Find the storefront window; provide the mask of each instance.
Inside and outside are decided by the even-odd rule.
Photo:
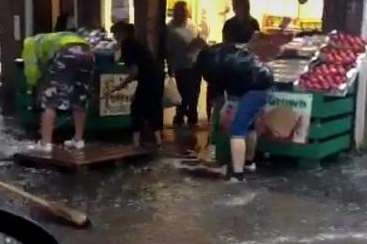
[[[266,31],[273,29],[277,29],[279,25],[284,17],[290,17],[292,21],[290,28],[297,31],[304,29],[320,29],[324,3],[324,0],[308,0],[306,4],[301,5],[297,0],[250,0],[251,6],[251,13],[257,19],[261,26],[262,30]],[[222,42],[222,29],[225,21],[233,16],[232,4],[232,0],[186,0],[189,8],[191,19],[198,29],[201,36],[209,42]],[[103,9],[103,22],[106,29],[114,22],[123,20],[134,24],[134,11],[133,0],[102,0],[105,7]],[[172,17],[172,10],[174,5],[178,0],[167,0],[167,14],[166,22],[168,23]]]
[[[294,30],[309,29],[320,29],[323,9],[323,0],[310,0],[304,5],[299,4],[297,0],[250,0],[251,6],[251,14],[257,19],[260,24],[262,29],[266,31],[266,30],[278,27],[284,17],[289,17],[292,19],[292,23],[290,27]],[[222,28],[225,21],[233,16],[232,4],[232,0],[187,0],[191,14],[193,23],[194,22],[199,29],[202,36],[210,42],[220,42],[222,38]],[[172,18],[172,9],[174,5],[178,0],[167,0],[167,23]]]
[[[261,24],[263,30],[277,30],[284,17],[288,17],[292,19],[292,21],[290,25],[290,29],[295,31],[321,29],[322,23],[322,17],[324,2],[320,0],[309,0],[304,4],[299,4],[299,2],[295,0],[260,0],[263,3],[259,4],[259,0],[255,0],[251,0],[252,6],[252,10],[254,15],[258,20]]]
[[[134,23],[134,13],[133,0],[102,0],[102,21],[103,25],[106,30],[110,30],[110,28],[113,24],[114,23],[120,21],[125,21],[130,23]]]

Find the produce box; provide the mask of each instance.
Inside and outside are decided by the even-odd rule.
[[[305,167],[312,167],[319,164],[321,161],[330,156],[339,154],[352,148],[354,128],[355,108],[355,92],[353,87],[348,95],[344,97],[331,97],[315,93],[313,98],[312,113],[308,139],[308,143],[304,144],[291,143],[275,141],[271,141],[263,138],[260,142],[259,148],[261,152],[269,154],[271,156],[287,156],[296,159],[300,166]]]
[[[352,86],[357,77],[359,71],[366,56],[366,48],[367,42],[359,37],[337,32],[333,32],[329,34],[328,40],[315,55],[310,64],[306,70],[295,83],[295,85],[299,90],[320,92],[332,96],[345,96],[347,93],[350,86]]]
[[[333,97],[327,96],[317,93],[313,93],[311,120],[309,127],[308,139],[307,143],[295,143],[291,141],[283,141],[261,138],[259,142],[259,152],[273,156],[290,157],[296,161],[299,166],[307,168],[316,166],[327,157],[339,154],[352,148],[353,134],[354,130],[355,92],[354,85],[346,97]],[[212,133],[213,140],[216,145],[216,157],[219,162],[230,162],[231,157],[229,140],[228,136],[220,132],[218,128],[219,116],[218,111],[214,116],[216,119],[213,126],[217,129]]]

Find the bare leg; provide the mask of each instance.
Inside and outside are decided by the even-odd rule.
[[[155,131],[154,134],[155,140],[157,145],[160,146],[162,145],[162,136],[161,131]]]
[[[87,116],[85,110],[82,108],[76,107],[75,109],[74,107],[73,113],[75,129],[75,133],[74,138],[76,141],[81,141],[83,140],[85,127],[86,119]]]
[[[244,169],[244,166],[246,158],[246,143],[245,139],[236,139],[232,138],[231,141],[231,147],[232,159],[233,169],[234,173],[243,173]]]
[[[44,144],[51,143],[52,143],[52,138],[53,134],[54,124],[56,116],[56,112],[55,109],[51,108],[46,108],[44,112],[42,113],[41,124],[41,135],[42,139],[41,140],[41,144],[46,145]]]
[[[139,132],[134,132],[133,135],[133,145],[136,147],[140,147],[141,144],[140,139],[141,137],[141,133]]]
[[[247,152],[246,159],[250,161],[253,161],[255,157],[256,153],[257,143],[257,139],[258,139],[256,131],[252,131],[247,137],[246,139],[247,145]]]

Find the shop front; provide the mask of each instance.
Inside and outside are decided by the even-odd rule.
[[[147,0],[143,1],[123,0],[101,0],[87,1],[63,0],[50,0],[52,9],[51,16],[34,16],[36,5],[29,4],[25,5],[25,33],[28,35],[36,33],[35,22],[26,22],[35,18],[46,18],[49,22],[44,28],[56,25],[58,17],[61,13],[68,12],[72,24],[76,27],[86,26],[93,29],[102,28],[109,30],[111,25],[117,21],[128,21],[136,24],[139,39],[146,42],[158,57],[162,57],[162,44],[164,37],[164,23],[168,22],[172,16],[172,9],[176,1],[172,0],[162,1]],[[98,51],[97,69],[98,75],[95,80],[96,90],[90,113],[93,118],[89,124],[90,129],[99,128],[125,128],[129,126],[129,107],[134,89],[134,87],[101,101],[100,96],[122,77],[124,72],[124,65],[114,62],[113,50],[102,46]],[[331,17],[325,18],[324,1],[309,0],[302,4],[295,0],[250,0],[252,14],[259,22],[263,31],[268,32],[279,31],[285,20],[290,20],[285,30],[295,32],[321,30],[324,21],[330,21]],[[225,21],[233,16],[232,1],[214,0],[188,0],[192,21],[197,25],[201,35],[206,38],[209,43],[221,42],[222,36],[222,28]],[[18,71],[17,76],[16,102],[18,111],[21,116],[21,121],[26,125],[37,124],[37,113],[34,113],[33,92],[26,89],[22,73]],[[202,95],[200,104],[201,118],[205,118],[205,85],[202,90]],[[59,122],[60,126],[71,124],[67,116]],[[307,53],[307,48],[313,51],[312,47],[307,47],[303,49]],[[350,11],[356,10],[354,6]],[[167,6],[163,11],[162,6]],[[292,43],[296,46],[300,44]]]

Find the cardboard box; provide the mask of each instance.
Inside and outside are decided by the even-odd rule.
[[[269,111],[264,113],[261,117],[257,127],[262,135],[262,136],[273,139],[280,140],[291,140],[295,132],[300,121],[300,116],[298,114],[288,107],[280,107],[282,106],[274,108]]]

